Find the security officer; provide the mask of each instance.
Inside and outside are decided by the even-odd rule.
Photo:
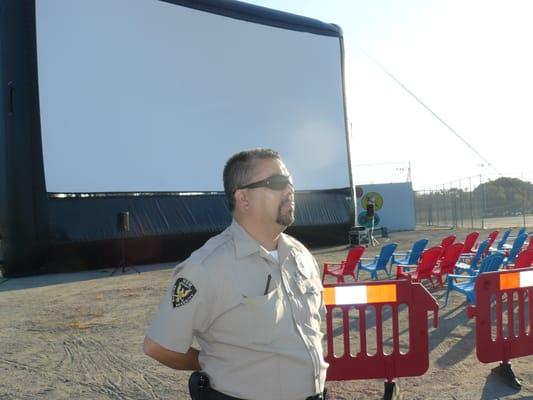
[[[260,148],[237,153],[229,159],[224,169],[224,188],[234,220],[226,230],[208,241],[175,269],[171,286],[161,302],[160,307],[146,334],[144,348],[145,354],[174,369],[201,371],[193,374],[189,383],[192,397],[206,399],[288,400],[323,399],[327,364],[323,357],[320,324],[324,312],[323,293],[318,266],[313,256],[300,242],[282,232],[294,221],[294,191],[292,179],[279,154],[273,150]],[[193,336],[199,341],[201,351],[191,347]]]

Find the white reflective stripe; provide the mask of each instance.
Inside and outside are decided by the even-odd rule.
[[[339,286],[335,288],[335,301],[337,305],[354,304],[363,304],[367,303],[367,291],[366,286]]]
[[[520,287],[526,287],[533,286],[533,271],[521,271],[520,274]]]

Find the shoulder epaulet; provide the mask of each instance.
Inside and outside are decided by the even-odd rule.
[[[183,268],[187,265],[202,265],[206,259],[210,256],[219,248],[227,243],[231,240],[231,236],[227,229],[219,234],[212,237],[205,242],[201,247],[196,250],[186,259],[178,264],[175,268],[173,274],[174,276]]]
[[[217,235],[212,237],[202,246],[193,252],[184,262],[189,262],[193,263],[200,264],[208,257],[215,252],[218,248],[222,246],[232,239],[231,235],[227,229]]]
[[[308,251],[306,247],[299,241],[295,238],[287,234],[283,233],[280,235],[283,235],[284,239],[299,250],[302,251]]]
[[[188,260],[189,261],[197,263],[201,263],[208,257],[212,254],[220,247],[226,243],[231,240],[231,236],[227,230],[211,238],[201,247],[193,252],[190,256]]]

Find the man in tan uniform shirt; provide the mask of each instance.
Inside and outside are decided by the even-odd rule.
[[[314,258],[304,246],[292,237],[282,233],[294,220],[294,188],[288,171],[277,152],[269,149],[256,149],[235,154],[224,167],[224,186],[233,218],[231,226],[208,241],[175,269],[171,286],[163,298],[159,309],[146,334],[144,350],[147,355],[172,368],[183,370],[202,370],[209,378],[212,389],[204,399],[291,400],[322,399],[327,366],[322,351],[320,324],[324,312],[323,293],[318,266]],[[199,341],[201,351],[191,347],[193,336]]]

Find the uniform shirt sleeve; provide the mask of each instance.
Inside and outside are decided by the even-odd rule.
[[[211,307],[212,301],[211,297],[213,290],[209,288],[208,278],[203,272],[202,265],[194,264],[183,264],[177,267],[170,286],[160,303],[159,308],[147,331],[146,335],[165,348],[180,353],[185,353],[190,348],[195,332],[203,332],[211,323]]]

